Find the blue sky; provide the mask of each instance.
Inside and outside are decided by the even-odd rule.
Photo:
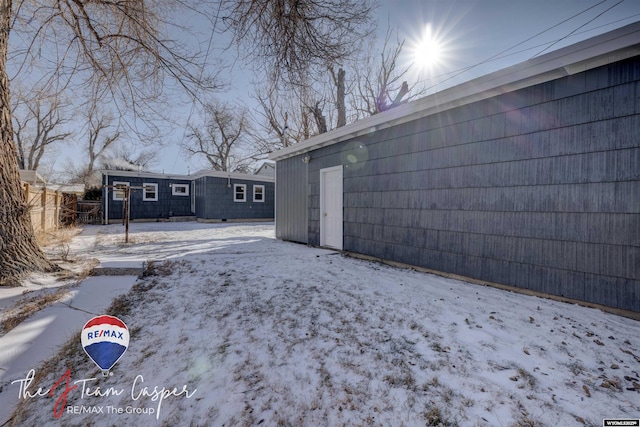
[[[477,64],[505,51],[505,56],[472,69],[447,84],[464,81],[526,60],[540,53],[555,41],[566,38],[549,48],[547,52],[614,29],[636,21],[640,19],[640,1],[634,0],[530,0],[436,0],[432,1],[401,0],[384,2],[380,14],[388,13],[392,23],[398,26],[407,43],[419,36],[422,28],[430,24],[432,31],[447,48],[447,60],[440,64],[436,74],[446,73]]]
[[[422,83],[433,91],[442,89],[526,60],[543,52],[548,52],[640,20],[640,0],[393,0],[380,0],[380,7],[377,12],[378,24],[378,38],[381,43],[387,30],[387,23],[398,30],[399,37],[405,40],[405,55],[403,60],[406,64],[414,60],[410,49],[423,35],[427,26],[441,48],[441,60],[428,68],[413,67],[409,83]],[[154,171],[176,174],[192,173],[202,168],[204,163],[187,159],[178,147],[178,143],[184,136],[184,130],[176,128],[168,145],[159,152]],[[235,81],[229,94],[218,94],[221,99],[228,97],[250,102],[251,89],[247,83],[251,78],[238,62],[232,72]],[[213,50],[208,62],[214,64],[221,50]],[[208,40],[210,28],[201,28],[201,35]],[[194,110],[187,107],[184,112],[185,122]],[[499,54],[499,59],[482,63]],[[472,66],[467,72],[459,71]]]

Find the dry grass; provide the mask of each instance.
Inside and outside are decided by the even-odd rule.
[[[159,276],[163,277],[171,275],[178,264],[177,262],[168,260],[161,262],[151,260],[147,262],[145,269],[143,273],[143,277],[154,276]]]
[[[66,288],[58,288],[51,292],[46,292],[26,298],[23,298],[17,301],[12,308],[7,311],[0,323],[0,337],[16,327],[22,322],[35,313],[63,298],[69,293]]]
[[[63,360],[67,361],[67,366],[76,368],[87,362],[84,353],[80,344],[81,340],[81,334],[80,331],[63,345],[55,356],[51,358],[35,370],[35,375],[29,388],[37,390],[40,387],[46,388],[42,384],[45,379],[58,369],[58,361]],[[23,419],[27,416],[29,411],[28,407],[29,399],[19,399],[18,403],[12,417],[6,425],[10,427],[24,425]],[[71,371],[71,378],[74,374],[74,369],[70,367]],[[48,382],[47,384],[53,384]]]
[[[51,288],[49,284],[44,287],[25,290],[22,297],[12,306],[2,310],[0,314],[0,336],[6,334],[32,315],[67,296],[69,287],[79,283],[91,274],[98,261],[94,259],[88,259],[74,260],[70,250],[70,244],[74,237],[81,233],[82,229],[75,227],[64,228],[51,232],[37,234],[36,239],[46,256],[61,268],[57,271],[45,275],[60,283]],[[24,286],[24,281],[32,279],[25,277],[15,282],[13,286]],[[39,283],[42,277],[37,277],[35,283]]]
[[[106,312],[113,316],[119,317],[128,315],[133,307],[141,300],[144,299],[144,294],[148,291],[152,289],[159,283],[154,279],[147,282],[138,282],[132,287],[130,292],[119,296],[114,299]]]
[[[88,259],[76,256],[71,251],[71,241],[82,232],[82,228],[72,227],[65,227],[52,232],[40,233],[36,235],[36,240],[49,260],[58,265],[62,270],[55,272],[55,276],[59,281],[68,280],[80,281],[89,276],[94,267],[98,264],[98,260],[94,259]]]
[[[40,247],[47,247],[53,254],[52,256],[54,260],[58,259],[66,261],[69,259],[70,249],[70,244],[73,238],[82,232],[82,228],[72,227],[66,227],[53,231],[36,233],[36,241]]]
[[[426,420],[426,425],[429,426],[439,427],[450,426],[454,426],[458,424],[444,418],[441,411],[438,407],[432,407],[424,411],[423,415]]]
[[[528,416],[525,416],[514,424],[513,424],[509,427],[540,427],[543,425],[542,424]]]

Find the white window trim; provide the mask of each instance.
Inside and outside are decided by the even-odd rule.
[[[158,184],[156,183],[143,183],[143,201],[158,201]],[[147,197],[147,187],[154,187],[154,189],[155,197]]]
[[[246,202],[247,197],[246,196],[246,184],[234,184],[234,190],[233,194],[234,202]],[[243,189],[243,199],[238,199],[237,196],[237,189],[238,187],[242,187]]]
[[[254,185],[253,188],[253,201],[256,202],[261,203],[265,201],[265,185]],[[260,199],[256,199],[256,191],[259,187],[262,190],[260,194],[261,194],[262,198]]]
[[[172,183],[172,195],[175,196],[189,196],[189,189],[190,185],[188,184],[178,184],[174,183],[173,185]],[[183,192],[176,192],[176,188],[183,188],[186,190]]]
[[[113,188],[113,195],[112,200],[117,201],[123,201],[124,199],[124,195],[123,193],[123,197],[119,197],[118,194],[120,190],[116,189],[118,188]],[[120,185],[121,186],[130,186],[130,182],[114,181],[113,180],[112,185],[115,187]]]

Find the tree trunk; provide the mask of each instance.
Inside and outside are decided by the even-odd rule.
[[[0,0],[0,284],[16,284],[19,277],[32,271],[54,271],[57,267],[46,259],[36,242],[28,208],[18,172],[17,161],[17,152],[14,144],[11,117],[9,84],[6,67],[12,0]]]
[[[341,127],[346,125],[346,104],[345,100],[346,96],[345,81],[345,75],[346,73],[344,69],[340,68],[338,71],[337,82],[336,80],[337,92],[336,101],[337,113],[338,117],[336,127]]]
[[[321,134],[325,133],[328,131],[326,119],[322,112],[322,109],[320,109],[319,104],[321,102],[317,101],[314,107],[309,107],[310,112],[313,114],[318,129],[318,133]]]

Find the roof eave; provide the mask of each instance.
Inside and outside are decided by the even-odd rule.
[[[640,54],[640,21],[541,56],[480,77],[384,112],[358,121],[348,125],[311,138],[305,141],[272,153],[269,159],[278,161],[347,140],[365,135],[371,132],[387,128],[450,109],[505,93],[546,82],[635,56]]]

